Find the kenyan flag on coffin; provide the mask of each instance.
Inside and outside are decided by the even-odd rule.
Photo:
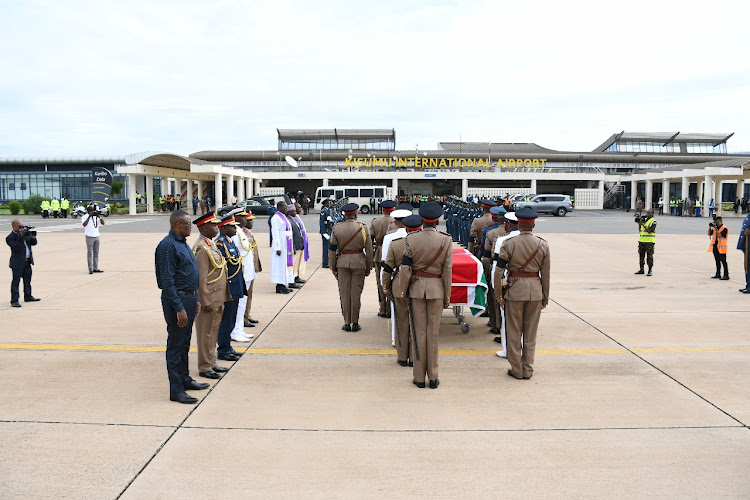
[[[451,298],[451,305],[456,306],[467,306],[471,308],[472,315],[479,316],[484,312],[486,303],[487,285],[481,262],[465,249],[461,248],[453,248],[453,255],[452,283]]]

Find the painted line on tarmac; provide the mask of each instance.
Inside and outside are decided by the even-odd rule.
[[[589,354],[618,355],[635,352],[640,353],[682,353],[687,354],[710,353],[743,352],[750,352],[750,347],[739,346],[735,347],[675,347],[635,348],[629,350],[622,348],[596,349],[540,349],[535,352],[539,355],[585,355]],[[0,344],[0,350],[66,351],[147,352],[165,352],[165,347],[157,346],[88,345],[59,344]],[[324,349],[302,348],[255,348],[251,347],[244,351],[250,354],[335,355],[392,355],[396,353],[395,349]],[[494,355],[497,350],[440,349],[438,354],[445,355]],[[191,348],[190,352],[197,352],[197,348]]]

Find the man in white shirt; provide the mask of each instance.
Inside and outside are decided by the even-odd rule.
[[[507,269],[497,269],[497,257],[504,241],[520,234],[517,217],[514,212],[509,212],[504,215],[506,223],[506,230],[508,233],[504,236],[498,237],[493,248],[491,280],[497,303],[501,312],[501,335],[494,338],[494,340],[502,345],[502,350],[496,352],[497,356],[502,357],[506,357],[507,353],[505,318],[504,307],[501,302],[503,282],[507,282]]]
[[[87,205],[87,214],[82,216],[81,220],[83,225],[86,239],[88,268],[89,274],[104,272],[98,268],[98,262],[100,242],[99,224],[103,225],[106,223],[97,214],[97,208],[94,204]]]

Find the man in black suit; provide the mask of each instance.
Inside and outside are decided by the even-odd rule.
[[[9,265],[12,270],[11,297],[11,305],[14,307],[21,307],[19,289],[19,282],[23,278],[24,292],[24,302],[30,302],[39,301],[40,299],[33,297],[32,292],[31,285],[33,258],[32,246],[37,244],[36,235],[26,230],[21,221],[16,219],[12,221],[12,231],[6,238],[6,243],[11,249],[11,255]]]

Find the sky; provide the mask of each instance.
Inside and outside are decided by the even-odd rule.
[[[615,132],[735,133],[728,143],[729,152],[750,152],[750,40],[747,36],[750,1],[728,1],[530,1],[273,1],[38,1],[0,0],[0,154],[127,154],[142,151],[164,151],[184,155],[203,150],[276,150],[276,128],[395,128],[398,149],[436,149],[439,141],[528,142],[563,151],[591,151]]]

